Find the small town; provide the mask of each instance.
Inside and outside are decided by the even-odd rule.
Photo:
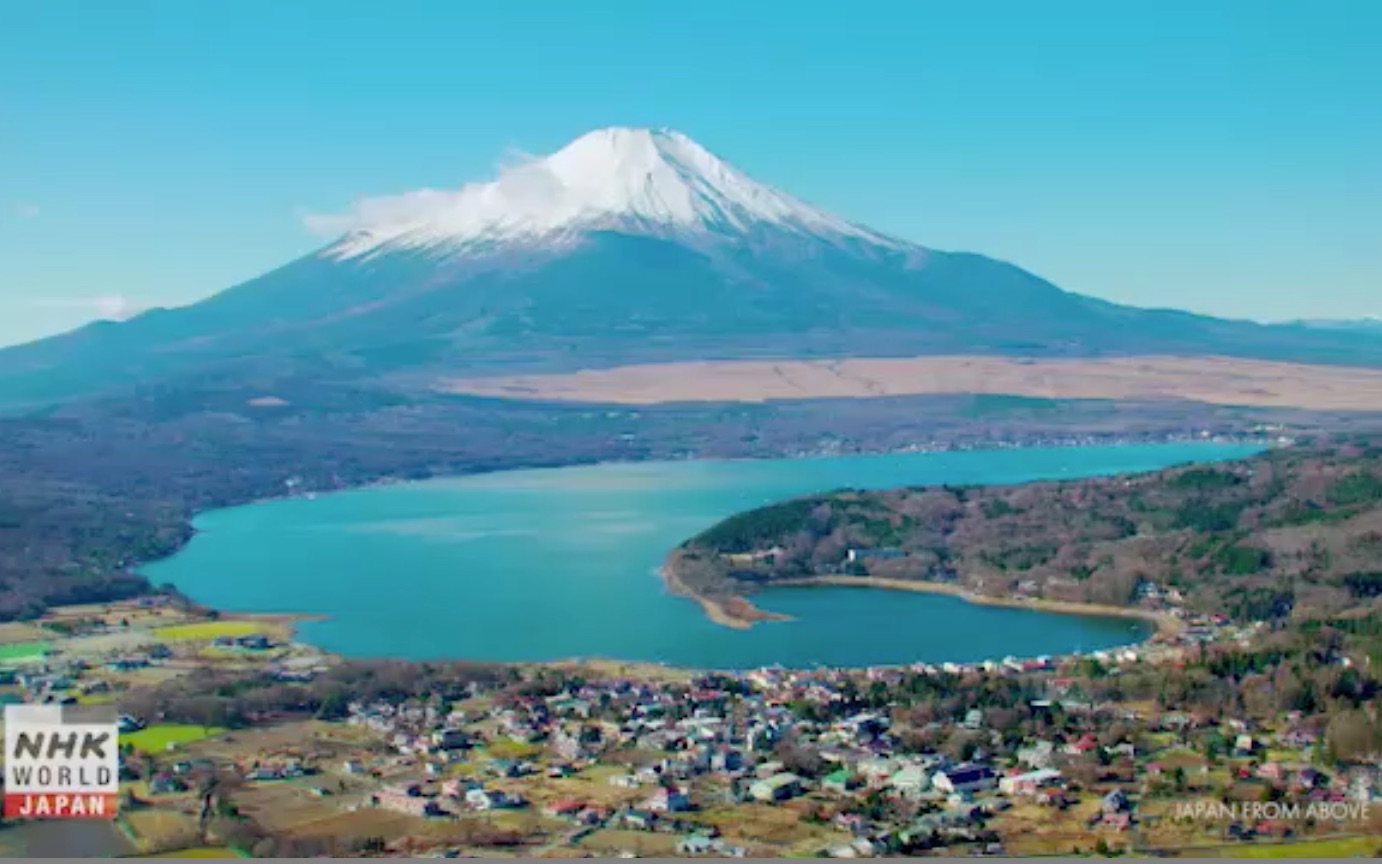
[[[1169,591],[1144,590],[1144,609],[1180,621],[1141,644],[1083,655],[849,670],[760,669],[734,673],[703,673],[610,661],[409,672],[406,663],[371,668],[348,687],[330,684],[350,664],[292,640],[292,622],[282,617],[220,616],[165,597],[52,611],[38,621],[0,625],[5,701],[119,706],[122,802],[107,855],[181,857],[292,855],[492,857],[690,857],[962,855],[1373,855],[1382,821],[1369,809],[1382,793],[1382,763],[1338,757],[1326,740],[1325,717],[1285,711],[1262,723],[1207,710],[1172,710],[1129,684],[1144,670],[1184,667],[1223,647],[1248,646],[1262,627],[1185,613]],[[17,821],[0,829],[0,848],[37,824]],[[180,682],[194,682],[187,697],[172,696]]]

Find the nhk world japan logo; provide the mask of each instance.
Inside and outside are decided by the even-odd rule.
[[[8,818],[115,818],[119,788],[118,722],[89,706],[6,705],[5,710],[4,815]]]

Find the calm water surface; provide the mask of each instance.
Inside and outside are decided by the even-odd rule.
[[[321,613],[331,617],[303,625],[302,639],[349,656],[444,657],[511,661],[603,657],[721,668],[959,661],[1089,650],[1139,641],[1147,632],[1140,622],[980,606],[947,596],[855,588],[781,588],[759,595],[760,606],[795,616],[793,621],[763,623],[743,632],[712,624],[693,601],[668,594],[655,571],[667,552],[683,540],[735,512],[794,495],[841,488],[884,488],[913,484],[1005,483],[1157,469],[1171,464],[1244,457],[1258,448],[1233,444],[1170,444],[851,456],[756,461],[644,463],[496,473],[262,503],[203,514],[196,522],[200,532],[181,553],[144,569],[154,583],[171,582],[195,599],[226,610]]]

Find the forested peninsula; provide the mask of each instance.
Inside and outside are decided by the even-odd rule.
[[[1358,439],[1272,450],[1238,462],[1178,467],[1145,474],[991,487],[943,486],[872,491],[844,490],[792,499],[735,515],[685,542],[668,557],[664,572],[674,590],[694,596],[723,623],[741,626],[766,614],[745,598],[776,585],[828,582],[948,590],[977,600],[1148,611],[1164,608],[1167,597],[1186,610],[1247,621],[1289,622],[1349,618],[1377,620],[1382,582],[1382,443]]]

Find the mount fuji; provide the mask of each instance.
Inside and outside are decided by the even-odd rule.
[[[1016,266],[974,254],[937,251],[857,225],[756,181],[679,132],[611,127],[583,135],[552,155],[505,168],[490,181],[364,201],[342,217],[317,217],[318,226],[338,230],[339,238],[312,254],[190,306],[151,310],[123,322],[101,322],[55,337],[0,351],[0,402],[14,406],[186,380],[366,382],[422,392],[441,376],[552,372],[666,361],[953,354],[1079,357],[1140,354],[1219,355],[1329,363],[1382,364],[1382,345],[1364,336],[1289,325],[1272,326],[1128,307],[1069,293]]]
[[[587,133],[550,157],[511,167],[491,182],[468,185],[455,192],[426,191],[398,198],[368,201],[356,209],[361,225],[322,253],[337,260],[365,259],[402,251],[423,251],[436,259],[479,254],[509,243],[552,248],[573,245],[596,232],[617,232],[694,243],[717,239],[723,241],[771,232],[835,246],[863,243],[885,248],[906,248],[907,244],[854,225],[757,182],[715,156],[683,134],[674,131],[613,128]]]

